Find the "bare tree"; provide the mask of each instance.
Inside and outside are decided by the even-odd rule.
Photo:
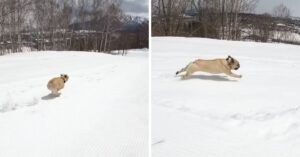
[[[290,16],[290,10],[283,4],[281,4],[277,6],[273,9],[273,16],[283,18],[289,18]]]
[[[104,29],[103,31],[104,35],[102,39],[103,40],[102,49],[104,52],[110,52],[110,48],[111,36],[117,27],[119,27],[120,23],[119,19],[122,14],[120,7],[120,1],[116,0],[110,0],[107,5],[107,9],[105,10],[104,23]]]
[[[152,18],[152,26],[154,34],[163,35],[186,35],[187,28],[189,31],[189,35],[194,36],[199,36],[213,38],[217,38],[235,40],[239,40],[241,32],[240,24],[241,22],[240,13],[245,13],[252,12],[256,6],[257,0],[190,0],[186,1],[180,0],[153,0],[152,3],[152,11],[153,9]]]
[[[289,22],[290,14],[290,10],[283,4],[281,4],[277,6],[273,9],[273,16],[277,18],[276,23],[277,23],[275,31],[273,33],[274,37],[273,38],[277,41],[283,41],[294,40],[291,38],[293,38],[292,34],[290,31],[289,27],[285,27],[288,26]]]
[[[178,35],[183,26],[183,13],[185,13],[190,3],[190,0],[156,0],[158,1],[153,1],[152,6],[155,15],[154,17],[158,22],[153,26],[154,28],[152,29],[157,29],[158,32],[162,32],[165,36],[172,35]]]
[[[18,52],[22,51],[22,47],[27,46],[39,50],[76,50],[109,52],[119,48],[119,44],[124,24],[124,15],[121,9],[121,0],[0,0],[0,55],[10,52]],[[141,22],[137,31],[132,33],[126,33],[126,40],[124,48],[142,47],[144,45],[148,45],[143,42],[145,39],[145,31],[148,31],[148,25]]]

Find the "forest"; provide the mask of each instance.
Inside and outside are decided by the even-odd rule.
[[[200,37],[220,39],[231,40],[249,40],[263,42],[282,42],[294,44],[300,44],[300,18],[292,17],[289,8],[282,4],[274,7],[271,13],[256,13],[255,10],[258,0],[152,0],[152,32],[153,36],[181,36]]]
[[[64,50],[83,51],[89,51],[111,53],[115,50],[119,50],[120,53],[125,53],[127,49],[144,48],[148,48],[148,19],[140,17],[131,16],[124,13],[121,8],[122,0],[0,0],[0,55],[11,53],[27,51],[36,51],[51,50],[60,51]]]

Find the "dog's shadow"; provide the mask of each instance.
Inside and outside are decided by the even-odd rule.
[[[198,79],[205,80],[220,81],[224,81],[233,82],[237,82],[237,80],[233,80],[229,79],[225,76],[215,75],[193,75],[188,78],[190,79]]]
[[[40,98],[43,100],[51,100],[56,98],[60,96],[60,93],[57,95],[51,93],[47,95],[46,95]]]

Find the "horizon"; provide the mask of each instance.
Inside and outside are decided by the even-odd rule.
[[[291,17],[300,17],[300,9],[299,11],[300,1],[298,0],[265,0],[259,0],[256,7],[255,12],[259,14],[268,13],[272,14],[273,8],[281,4],[285,5],[290,11]]]

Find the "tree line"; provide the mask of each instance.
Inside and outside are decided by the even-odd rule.
[[[152,34],[155,36],[184,36],[203,37],[230,40],[244,40],[248,39],[265,42],[271,39],[285,40],[291,37],[291,32],[298,33],[292,24],[290,17],[290,12],[288,8],[282,4],[278,5],[273,9],[272,14],[254,14],[254,13],[258,0],[152,0]]]
[[[20,52],[25,48],[38,51],[47,50],[66,50],[87,51],[104,52],[109,53],[113,50],[123,50],[124,53],[126,49],[148,47],[148,20],[143,18],[125,15],[121,8],[121,0],[0,0],[0,54]]]

